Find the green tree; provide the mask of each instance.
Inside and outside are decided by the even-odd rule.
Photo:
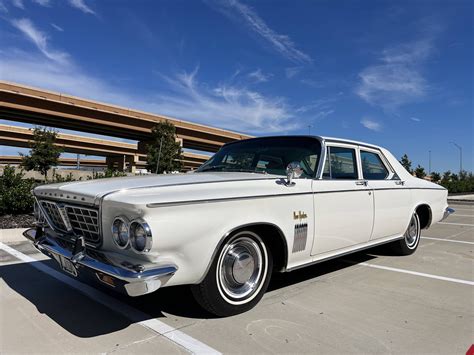
[[[55,144],[57,136],[57,132],[44,128],[35,127],[33,134],[33,140],[32,140],[30,153],[27,155],[19,154],[23,157],[22,161],[22,165],[27,171],[32,170],[39,171],[44,176],[44,180],[47,181],[47,173],[50,168],[58,165],[58,159],[62,151],[62,148],[56,146]]]
[[[412,163],[409,159],[407,155],[408,154],[404,154],[401,159],[400,162],[403,167],[411,174],[413,173],[413,170],[411,169]]]
[[[431,180],[434,182],[439,182],[441,180],[441,176],[440,174],[436,172],[432,172],[431,175]]]
[[[170,172],[180,170],[182,166],[181,146],[179,142],[176,141],[176,131],[175,126],[167,121],[163,121],[154,126],[152,130],[152,141],[147,147],[148,150],[147,155],[147,168],[151,171],[159,174],[165,172]]]
[[[426,175],[425,170],[422,166],[418,164],[418,165],[415,170],[414,172],[415,172],[416,177],[420,178],[424,178]]]
[[[450,181],[451,177],[451,171],[449,170],[443,173],[442,182],[446,182]]]

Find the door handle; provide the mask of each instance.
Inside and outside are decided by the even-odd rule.
[[[360,185],[367,186],[368,182],[367,180],[364,180],[360,181],[356,181],[355,183],[356,185]]]

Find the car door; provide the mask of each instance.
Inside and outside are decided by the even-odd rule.
[[[407,227],[409,219],[408,215],[411,208],[411,191],[405,187],[398,178],[381,151],[375,149],[360,147],[360,156],[363,178],[367,181],[368,187],[372,188],[374,195],[374,227],[372,233],[371,240],[374,240],[386,237],[401,235]]]
[[[357,145],[328,143],[322,177],[313,181],[313,193],[315,217],[314,222],[315,235],[312,250],[312,255],[324,253],[368,242],[370,238],[373,225],[373,195],[372,191],[361,178],[359,155]]]

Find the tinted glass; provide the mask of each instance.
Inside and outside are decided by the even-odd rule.
[[[379,155],[375,153],[365,151],[361,151],[361,157],[362,167],[364,179],[371,180],[382,180],[386,178],[389,174],[388,170],[387,170],[382,161]]]
[[[354,149],[338,147],[329,147],[325,166],[323,174],[323,178],[342,179],[358,179],[357,167],[355,150]]]
[[[315,139],[307,137],[268,137],[241,141],[227,145],[220,150],[207,162],[198,169],[197,172],[214,171],[232,171],[266,173],[286,176],[286,167],[291,162],[299,162],[304,171],[303,177],[314,177],[318,165],[321,148],[319,141]]]

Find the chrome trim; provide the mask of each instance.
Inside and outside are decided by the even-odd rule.
[[[272,198],[293,196],[300,195],[307,195],[324,194],[331,193],[354,192],[360,192],[368,190],[354,189],[347,189],[343,190],[319,191],[310,192],[285,193],[279,194],[257,195],[237,197],[231,197],[211,199],[196,200],[176,201],[150,203],[146,205],[149,208],[167,207],[174,206],[197,204],[224,202],[236,200],[258,199],[265,198]],[[425,188],[407,187],[404,189],[411,190],[446,190],[443,188]],[[399,191],[399,188],[370,188],[371,191],[394,190]],[[339,181],[359,181],[357,180],[336,180]],[[323,181],[337,181],[335,180],[320,180]]]
[[[442,219],[439,221],[443,221],[444,220],[452,214],[456,212],[455,211],[453,208],[447,207],[446,208],[443,215]]]
[[[129,225],[129,236],[131,249],[137,253],[142,254],[148,253],[151,250],[153,241],[152,238],[151,228],[145,220],[141,218],[137,218],[137,219],[132,220]],[[136,248],[133,241],[132,234],[132,225],[135,224],[135,223],[141,225],[145,231],[146,233],[146,241],[145,248],[141,251],[136,249]]]
[[[163,281],[175,274],[178,269],[177,265],[171,264],[157,266],[150,264],[146,265],[133,265],[133,269],[125,267],[124,264],[114,263],[108,259],[102,260],[96,259],[86,252],[80,258],[76,258],[71,251],[59,245],[53,237],[49,236],[46,231],[46,235],[36,239],[36,229],[28,229],[23,234],[26,238],[34,240],[34,245],[39,251],[55,260],[59,263],[61,258],[65,258],[74,264],[79,275],[83,270],[84,267],[88,272],[105,274],[124,283],[124,287],[128,295],[133,297],[143,295],[154,291],[161,287]]]
[[[111,228],[112,235],[112,239],[117,247],[120,249],[124,250],[125,249],[130,245],[130,225],[128,219],[124,216],[119,216],[114,218]],[[128,236],[127,242],[124,246],[120,246],[118,242],[114,237],[114,232],[113,230],[116,219],[121,221],[126,225]]]

